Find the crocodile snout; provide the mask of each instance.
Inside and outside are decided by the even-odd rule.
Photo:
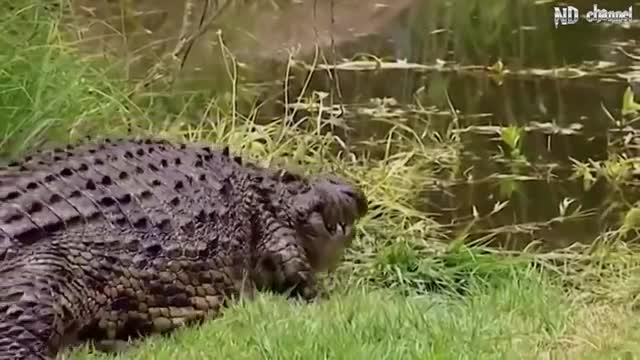
[[[317,189],[321,191],[326,201],[326,206],[324,207],[325,219],[334,219],[335,222],[351,225],[366,214],[368,210],[368,200],[362,190],[340,178],[332,176],[316,182]]]
[[[368,208],[368,200],[366,196],[362,190],[353,186],[349,185],[344,185],[340,190],[343,194],[350,198],[355,205],[355,218],[360,218],[367,214]]]

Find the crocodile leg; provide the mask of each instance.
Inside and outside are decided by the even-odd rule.
[[[254,276],[259,287],[281,293],[289,292],[290,296],[298,297],[310,301],[318,296],[318,290],[313,270],[295,230],[282,225],[276,220],[269,221],[265,232],[267,236],[257,249],[258,257]]]
[[[46,251],[33,251],[29,248],[29,253],[7,260],[0,264],[0,319],[0,360],[17,359],[45,359],[54,355],[63,345],[75,341],[74,336],[83,325],[80,319],[86,319],[90,316],[88,311],[94,304],[87,288],[82,281],[82,276],[75,272],[73,265],[58,252],[51,248]]]

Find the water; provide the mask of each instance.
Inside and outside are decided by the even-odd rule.
[[[227,76],[220,53],[220,38],[214,31],[221,28],[225,45],[243,65],[243,81],[256,84],[266,95],[281,91],[289,49],[296,48],[295,58],[311,63],[317,49],[329,65],[344,60],[373,60],[366,53],[387,61],[398,59],[431,67],[425,68],[364,71],[337,70],[340,96],[327,71],[317,70],[310,81],[310,90],[333,92],[334,100],[355,108],[375,98],[393,98],[400,109],[409,109],[417,103],[440,110],[443,125],[450,124],[449,99],[459,112],[459,129],[464,148],[460,160],[465,173],[424,191],[420,205],[453,230],[468,224],[475,210],[481,217],[473,228],[472,238],[478,238],[501,229],[491,240],[506,247],[520,248],[538,239],[548,248],[568,245],[575,241],[590,241],[605,228],[617,225],[624,210],[620,195],[602,180],[586,190],[581,180],[571,179],[572,159],[583,162],[607,160],[613,142],[621,139],[626,132],[617,132],[612,116],[619,120],[623,94],[638,67],[620,48],[638,57],[639,24],[623,25],[592,24],[582,21],[572,26],[553,27],[553,6],[559,2],[512,0],[424,0],[351,0],[259,1],[232,2],[210,31],[194,44],[181,75],[181,86],[220,87]],[[76,2],[85,50],[115,52],[129,58],[128,78],[140,79],[161,54],[173,48],[175,42],[163,41],[179,32],[183,2],[154,0],[137,4],[124,22],[115,3],[84,0]],[[493,130],[510,125],[526,128],[520,151],[531,164],[514,175],[509,163],[494,157],[507,148]],[[382,137],[387,127],[377,126],[361,113],[349,121],[357,138]],[[564,199],[577,199],[569,208],[579,204],[586,213],[582,217],[558,222]],[[289,84],[289,99],[294,99],[305,82],[302,72],[293,71]],[[622,10],[633,4],[628,1],[598,1],[600,7]],[[499,61],[511,72],[500,76],[486,69]],[[281,105],[266,106],[260,114],[266,118],[283,111]],[[638,199],[632,187],[621,190],[628,204]],[[488,217],[497,202],[509,200],[509,206]],[[594,3],[580,0],[570,2],[585,12]],[[552,72],[566,65],[583,72]],[[636,156],[630,146],[621,148],[631,156]],[[434,66],[445,60],[444,69]]]

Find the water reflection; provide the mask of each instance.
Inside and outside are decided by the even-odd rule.
[[[402,33],[406,27],[396,25],[393,20],[416,4],[415,0],[303,0],[265,1],[227,1],[213,1],[206,18],[219,12],[206,33],[199,37],[190,54],[188,66],[189,70],[209,68],[216,65],[216,59],[221,57],[218,30],[222,31],[225,43],[240,61],[255,63],[260,60],[286,61],[291,51],[300,56],[309,56],[317,47],[325,49],[333,45],[344,47],[362,41],[371,44],[366,37],[379,34],[392,23],[403,42]],[[75,0],[74,5],[75,15],[76,34],[88,50],[108,51],[132,58],[130,66],[139,71],[176,43],[182,24],[182,17],[185,1],[140,1],[128,4],[123,9],[121,2],[86,0]],[[202,1],[196,4],[195,12],[206,10]]]

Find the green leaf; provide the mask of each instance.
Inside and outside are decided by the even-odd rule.
[[[623,96],[622,109],[622,115],[624,115],[636,113],[640,110],[640,104],[635,102],[634,99],[634,95],[633,91],[631,87],[627,87]]]

